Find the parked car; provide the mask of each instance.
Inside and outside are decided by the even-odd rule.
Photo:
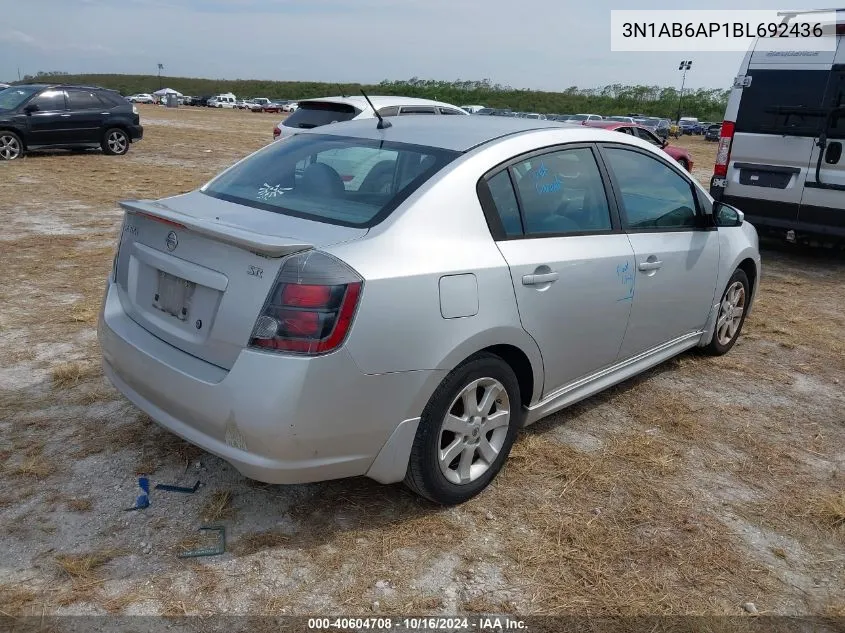
[[[299,102],[299,108],[276,126],[273,131],[274,139],[283,138],[293,135],[302,129],[308,129],[332,123],[356,119],[375,118],[375,113],[363,96],[349,96],[304,100]],[[447,103],[418,98],[395,96],[371,96],[370,99],[382,117],[388,117],[408,115],[456,115],[469,116],[467,112],[456,106]]]
[[[705,141],[718,142],[720,137],[722,126],[721,124],[712,124],[707,127],[705,134]]]
[[[605,120],[626,123],[631,124],[635,123],[634,118],[625,116],[610,116],[603,119]]]
[[[475,114],[482,110],[487,108],[485,106],[477,105],[464,105],[460,108],[471,114]]]
[[[126,98],[129,101],[133,103],[141,103],[152,104],[156,103],[156,99],[153,95],[146,93],[140,93],[138,94],[132,95]]]
[[[659,148],[682,166],[687,172],[691,172],[693,165],[692,157],[688,150],[681,147],[669,145],[667,140],[661,139],[653,132],[644,126],[637,124],[629,124],[612,121],[604,120],[602,121],[594,121],[584,122],[582,125],[610,130],[618,132],[641,139]]]
[[[698,135],[703,134],[704,130],[698,119],[690,117],[684,117],[679,120],[678,124],[680,128],[680,133],[683,135]]]
[[[0,83],[0,90],[3,90],[11,86],[9,85],[11,84]]]
[[[283,142],[271,143],[194,192],[156,201],[123,201],[124,225],[99,320],[98,335],[105,375],[121,393],[163,427],[228,461],[247,477],[273,483],[297,483],[364,475],[382,483],[405,482],[412,490],[440,504],[462,503],[483,490],[501,469],[521,428],[696,346],[719,356],[736,343],[759,286],[760,258],[756,231],[735,208],[714,203],[692,176],[647,141],[586,126],[477,116],[443,118],[409,117],[381,130],[371,118],[339,123],[330,132],[310,128]]]
[[[204,96],[198,96],[193,98],[190,105],[197,107],[207,107],[209,101],[213,98],[209,94]]]
[[[112,155],[126,154],[131,143],[141,140],[143,132],[137,108],[115,91],[86,86],[32,84],[15,86],[0,92],[0,160],[14,160],[22,157],[26,151],[49,148],[70,149],[100,147],[104,153]]]
[[[283,111],[286,112],[294,112],[298,109],[299,105],[299,103],[294,101],[290,101],[286,103],[285,103],[283,107]]]
[[[208,100],[207,104],[209,107],[222,108],[227,108],[232,109],[236,107],[237,99],[235,95],[231,93],[227,93],[215,96]]]
[[[569,117],[569,121],[579,123],[587,121],[594,121],[603,120],[603,117],[601,115],[591,114],[576,114]]]

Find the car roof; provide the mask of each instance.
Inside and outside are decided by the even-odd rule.
[[[397,142],[440,148],[453,151],[464,152],[503,137],[544,129],[570,130],[575,140],[583,140],[584,126],[546,120],[509,117],[446,117],[425,115],[391,118],[391,127],[379,130],[375,119],[357,119],[299,131],[296,134],[307,134],[330,135]]]
[[[456,108],[460,109],[459,107],[449,103],[422,98],[384,95],[372,96],[368,95],[374,107],[378,109],[389,106],[416,105],[431,105]],[[334,96],[332,97],[316,98],[301,100],[298,103],[319,102],[326,102],[350,105],[363,111],[369,109],[367,101],[363,96]]]

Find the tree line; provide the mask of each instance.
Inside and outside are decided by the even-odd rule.
[[[656,86],[615,84],[596,88],[569,87],[560,92],[519,89],[493,82],[489,79],[444,81],[414,77],[406,80],[385,80],[376,85],[352,83],[298,82],[256,80],[232,80],[141,75],[101,74],[69,74],[59,71],[49,71],[26,76],[23,81],[56,82],[96,85],[116,90],[125,95],[155,91],[161,86],[171,88],[187,95],[203,96],[231,92],[240,97],[267,97],[273,99],[301,99],[335,95],[358,95],[363,88],[368,94],[403,95],[440,100],[458,105],[478,105],[522,111],[559,114],[592,113],[603,115],[623,115],[634,112],[672,119],[677,116],[680,94],[678,88]],[[684,89],[681,107],[681,116],[695,116],[702,120],[721,120],[727,103],[728,89]]]

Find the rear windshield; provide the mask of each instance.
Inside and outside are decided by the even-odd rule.
[[[736,132],[803,136],[816,136],[823,121],[823,105],[825,92],[830,72],[826,70],[782,70],[767,69],[750,71],[751,82],[748,87],[743,88],[736,123]]]
[[[338,103],[314,101],[316,102],[301,102],[297,110],[284,120],[283,125],[289,127],[303,129],[308,129],[318,127],[336,122],[340,122],[350,120],[359,114],[360,110],[351,105]]]
[[[300,134],[282,141],[278,141],[219,176],[202,190],[207,195],[251,207],[343,226],[370,227],[381,221],[415,190],[460,154],[437,148],[364,139],[312,134]]]

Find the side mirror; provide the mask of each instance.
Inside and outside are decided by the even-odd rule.
[[[39,110],[39,108],[37,104],[31,103],[25,106],[23,110],[26,114],[30,114]]]
[[[726,227],[737,227],[742,225],[744,221],[744,213],[738,209],[723,202],[718,201],[713,203],[713,214],[717,226]]]

